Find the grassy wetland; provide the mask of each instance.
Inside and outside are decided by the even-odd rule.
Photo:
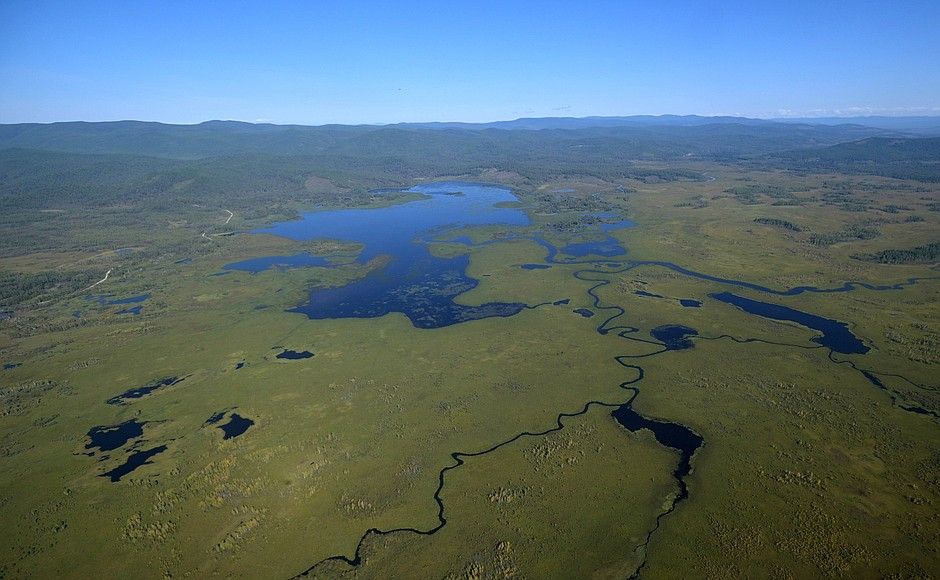
[[[770,150],[772,138],[730,160],[704,146],[735,136],[691,134],[652,155],[635,155],[610,135],[578,134],[592,152],[569,153],[571,135],[469,135],[430,131],[401,136],[390,130],[369,146],[347,142],[310,156],[165,154],[112,150],[92,155],[11,149],[1,151],[0,283],[0,577],[511,577],[934,577],[940,575],[940,310],[940,272],[930,246],[940,241],[940,185],[929,162],[910,172],[811,165]],[[861,348],[828,347],[819,329],[717,300],[724,292],[835,324]],[[311,232],[276,235],[325,213],[360,221],[326,236]],[[274,257],[251,272],[230,265]],[[427,203],[426,222],[408,211]]]

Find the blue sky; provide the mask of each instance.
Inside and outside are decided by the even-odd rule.
[[[186,123],[217,119],[313,124],[446,120],[483,121],[521,117],[651,114],[732,114],[764,117],[869,114],[940,114],[940,2],[902,1],[650,2],[488,2],[224,1],[92,1],[0,0],[0,122],[136,119]]]

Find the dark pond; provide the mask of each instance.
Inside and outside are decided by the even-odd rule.
[[[557,306],[566,305],[570,303],[570,298],[568,299],[564,299],[558,300],[552,303],[553,305]]]
[[[110,305],[124,305],[144,302],[152,296],[148,293],[139,295],[121,299],[110,299],[106,296],[98,297],[94,298],[94,300]]]
[[[111,482],[118,482],[124,476],[132,472],[143,465],[151,464],[150,458],[165,451],[167,448],[166,444],[146,450],[136,451],[130,454],[125,463],[112,470],[100,475],[100,477],[109,477]]]
[[[259,231],[299,240],[323,238],[364,244],[364,248],[355,260],[362,264],[380,256],[388,256],[387,262],[363,278],[342,287],[313,289],[307,302],[291,310],[315,319],[348,318],[372,318],[395,312],[404,313],[418,328],[436,328],[474,319],[510,316],[523,310],[526,304],[495,302],[477,306],[455,304],[454,297],[475,287],[478,281],[466,275],[469,255],[444,258],[429,253],[428,236],[458,227],[501,224],[522,226],[530,223],[523,210],[496,205],[517,200],[508,190],[501,187],[457,182],[419,185],[408,191],[426,194],[426,198],[385,208],[340,210],[305,213],[301,219],[282,223]]]
[[[314,353],[307,351],[297,351],[286,349],[280,353],[276,355],[277,360],[278,359],[297,360],[310,358],[314,356]]]
[[[238,362],[235,367],[235,370],[238,370],[244,367],[246,363],[243,360],[242,362]]]
[[[76,310],[72,312],[72,316],[76,318],[81,318],[81,312],[80,310]]]
[[[2,366],[4,370],[10,370],[16,368],[22,364],[20,363],[6,363]]]
[[[822,336],[814,337],[812,340],[836,352],[847,354],[866,354],[870,349],[848,329],[847,324],[842,322],[807,313],[777,304],[763,302],[746,298],[727,292],[722,292],[709,295],[714,299],[731,304],[748,313],[775,320],[790,321],[821,332]]]
[[[703,438],[681,424],[676,424],[648,419],[640,415],[627,404],[617,408],[612,414],[616,421],[632,432],[644,429],[650,430],[658,442],[663,445],[680,451],[680,460],[676,469],[673,474],[680,486],[680,491],[675,501],[678,502],[688,497],[688,490],[684,478],[691,472],[691,457],[703,442]]]
[[[575,309],[574,312],[582,316],[583,317],[588,318],[594,316],[595,313],[592,310],[584,308],[578,308],[580,309]]]
[[[219,425],[219,427],[224,433],[223,439],[225,440],[237,437],[246,432],[254,423],[254,421],[248,418],[240,416],[236,413],[232,413],[229,418],[229,422]]]
[[[106,402],[113,405],[121,405],[125,404],[127,400],[141,398],[160,388],[177,384],[183,381],[186,377],[179,378],[177,377],[167,377],[150,382],[144,386],[130,389],[121,394],[108,399]]]
[[[634,294],[640,296],[645,297],[664,298],[664,296],[657,294],[641,290],[638,290],[634,292]]]
[[[131,307],[117,311],[116,314],[120,315],[123,314],[127,314],[138,315],[141,313],[143,306],[135,306]]]
[[[702,302],[697,300],[691,299],[677,299],[681,306],[689,308],[694,308],[701,307]],[[657,294],[642,290],[637,290],[633,293],[639,296],[665,299],[666,297],[662,295]]]
[[[206,424],[214,424],[221,420],[225,416],[225,411],[215,413],[206,420]]]
[[[650,335],[657,340],[663,343],[667,350],[681,350],[693,348],[694,342],[687,337],[699,334],[695,329],[686,326],[678,325],[664,325],[655,328],[650,331]]]
[[[146,423],[132,419],[119,424],[108,426],[96,426],[89,430],[87,434],[89,441],[85,444],[85,448],[93,450],[97,449],[102,452],[117,449],[126,444],[129,440],[143,435],[143,429]]]
[[[520,266],[522,269],[529,270],[540,270],[547,269],[551,268],[551,265],[543,264],[527,263]]]

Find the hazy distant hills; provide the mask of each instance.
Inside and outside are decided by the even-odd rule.
[[[0,125],[0,148],[19,148],[79,153],[120,153],[176,158],[195,158],[252,153],[275,155],[317,155],[341,152],[367,151],[376,154],[397,155],[410,150],[421,150],[431,154],[443,148],[463,149],[484,146],[510,154],[520,146],[558,148],[618,148],[621,154],[642,158],[671,158],[685,156],[723,157],[758,154],[804,147],[816,147],[869,137],[897,133],[878,128],[849,124],[835,125],[787,123],[732,117],[664,116],[541,118],[476,124],[462,123],[432,123],[385,125],[335,125],[313,126],[256,124],[228,121],[212,121],[194,125],[177,125],[135,121]]]
[[[512,130],[576,129],[604,127],[690,127],[706,125],[727,124],[764,127],[776,124],[841,126],[853,126],[920,134],[940,134],[940,116],[897,117],[881,116],[761,119],[729,116],[665,115],[639,115],[635,116],[593,117],[570,117],[522,118],[513,120],[482,123],[441,122],[431,123],[407,123],[397,125],[404,127],[482,129],[490,128]]]
[[[134,121],[110,122],[71,122],[44,124],[20,124],[0,125],[0,148],[19,148],[80,153],[122,153],[179,158],[191,158],[248,153],[292,154],[303,155],[314,154],[352,135],[369,129],[350,126],[326,126],[314,127],[242,123],[231,121],[211,121],[195,125],[179,125]]]
[[[804,124],[829,125],[840,125],[848,123],[881,129],[925,135],[940,136],[940,116],[865,116],[863,117],[849,117],[798,118],[773,119],[774,122]]]
[[[52,160],[24,154],[30,151],[72,154],[127,155],[193,161],[237,157],[225,166],[250,167],[261,164],[266,172],[282,175],[284,167],[315,167],[322,171],[353,171],[374,176],[393,175],[404,179],[476,172],[486,168],[498,168],[529,175],[580,173],[611,177],[635,174],[634,162],[691,159],[738,162],[744,160],[761,165],[805,171],[837,171],[891,175],[930,180],[940,179],[940,140],[920,137],[916,132],[926,132],[935,117],[903,118],[868,117],[837,124],[846,119],[824,119],[817,123],[724,117],[676,116],[637,116],[629,117],[535,118],[489,123],[432,123],[385,125],[335,125],[313,126],[258,124],[229,121],[211,121],[195,125],[177,125],[135,121],[0,125],[0,150],[20,152],[2,156],[4,168]],[[66,165],[80,164],[72,157]]]
[[[538,118],[522,118],[511,120],[482,123],[442,122],[416,123],[403,123],[396,126],[407,127],[439,129],[446,128],[471,129],[540,130],[549,129],[579,129],[609,127],[686,127],[719,124],[735,124],[756,126],[774,124],[770,121],[742,117],[720,116],[676,115],[637,115],[633,116],[550,117]]]

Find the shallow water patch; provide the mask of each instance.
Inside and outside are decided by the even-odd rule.
[[[281,270],[308,267],[329,267],[333,265],[325,258],[311,255],[307,253],[300,253],[288,256],[267,256],[248,259],[241,261],[227,264],[223,266],[223,270],[231,270],[242,271],[252,273],[257,273],[272,269],[279,269]]]
[[[282,352],[277,354],[275,358],[279,359],[294,360],[298,360],[310,358],[314,357],[314,353],[306,350],[302,351],[297,351],[289,349],[284,349]]]
[[[91,428],[87,433],[88,441],[85,445],[85,449],[91,450],[88,454],[93,456],[96,448],[99,452],[112,451],[121,447],[132,439],[142,436],[144,427],[147,422],[140,422],[135,419],[131,419],[122,423],[108,426],[96,426]]]
[[[123,464],[107,472],[100,474],[100,477],[108,477],[112,483],[120,481],[121,478],[142,466],[154,463],[149,459],[167,450],[167,445],[161,445],[147,450],[137,451],[131,453]]]
[[[650,331],[650,335],[657,340],[663,343],[666,350],[683,350],[693,348],[695,343],[688,337],[698,335],[698,331],[692,328],[681,325],[664,325],[655,328]]]
[[[229,417],[229,422],[217,426],[224,432],[223,439],[224,440],[235,438],[245,433],[254,423],[254,421],[246,417],[244,417],[236,413],[232,413]]]
[[[139,303],[144,302],[152,296],[148,293],[129,297],[128,298],[108,300],[105,302],[110,305],[123,305]]]
[[[128,400],[141,398],[161,388],[178,384],[188,377],[173,377],[167,377],[153,381],[141,387],[133,388],[126,391],[116,396],[109,398],[106,402],[113,405],[124,405]]]

